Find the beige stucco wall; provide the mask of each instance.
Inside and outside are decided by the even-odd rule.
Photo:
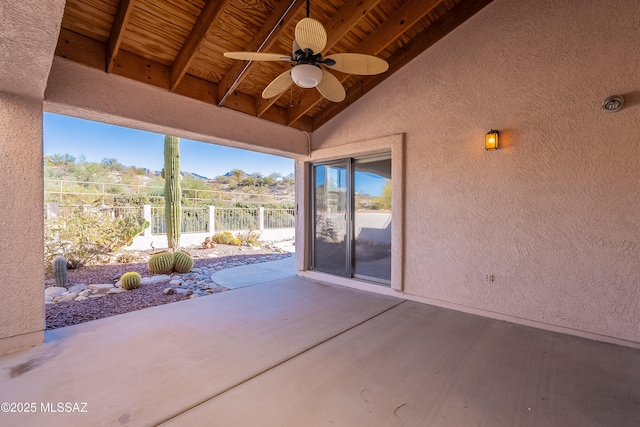
[[[41,343],[43,339],[44,321],[43,282],[44,278],[43,255],[43,167],[42,140],[42,102],[0,93],[0,197],[0,229],[3,235],[0,247],[0,256],[2,272],[0,276],[0,355],[6,353]]]
[[[502,315],[640,343],[640,24],[640,3],[635,0],[497,0],[312,135],[314,151],[395,133],[406,132],[405,293],[463,309]],[[622,111],[608,115],[599,108],[603,99],[610,94],[624,94],[627,104]],[[501,149],[488,152],[483,148],[484,134],[492,128],[502,131]],[[493,283],[485,281],[487,273],[496,276]]]
[[[39,344],[44,339],[43,264],[43,206],[42,101],[57,41],[65,0],[2,0],[0,4],[0,179],[0,229],[4,235],[0,252],[0,355]]]
[[[38,99],[42,99],[44,93],[55,48],[60,28],[60,24],[64,10],[65,0],[1,0],[0,8],[0,92],[22,95]]]
[[[45,96],[45,107],[46,111],[165,134],[169,134],[200,141],[290,157],[296,157],[309,153],[308,139],[304,132],[231,110],[225,109],[167,91],[156,87],[75,63],[56,56],[53,63]]]

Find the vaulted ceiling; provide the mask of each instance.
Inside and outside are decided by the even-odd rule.
[[[306,0],[67,0],[56,55],[80,63],[155,86],[182,95],[296,128],[311,131],[321,126],[492,1],[489,0],[310,0],[310,16],[323,24],[329,36],[323,55],[342,52],[364,53],[381,57],[390,64],[389,71],[373,76],[357,76],[331,71],[344,85],[347,95],[343,102],[335,103],[323,99],[315,89],[302,89],[295,86],[273,99],[262,99],[261,92],[272,80],[291,66],[285,62],[256,62],[238,61],[222,56],[226,51],[254,51],[280,53],[290,56],[295,24],[306,16]]]

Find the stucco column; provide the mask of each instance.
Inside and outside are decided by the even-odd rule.
[[[43,342],[45,328],[43,285],[44,276],[43,255],[43,125],[43,105],[41,101],[0,93],[0,207],[0,226],[3,242],[0,246],[0,263],[2,270],[0,277],[0,355],[34,346]]]

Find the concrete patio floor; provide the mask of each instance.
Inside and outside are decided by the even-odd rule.
[[[390,426],[632,426],[640,421],[640,350],[586,340],[318,282],[293,276],[206,297],[158,307],[46,332],[47,343],[34,349],[0,357],[0,402],[35,403],[36,413],[0,413],[1,426],[140,426],[164,424],[174,426]],[[85,413],[43,412],[60,402],[78,403]]]

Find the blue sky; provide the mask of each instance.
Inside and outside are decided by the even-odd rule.
[[[116,158],[122,165],[142,167],[157,171],[163,168],[164,135],[49,113],[44,113],[44,155],[69,154],[77,158],[83,155],[88,162],[99,162],[105,158]],[[286,176],[294,172],[294,161],[288,158],[227,147],[185,139],[180,140],[181,167],[183,171],[194,173],[213,179],[234,169],[241,169],[248,173],[259,172],[266,176],[274,172]],[[374,175],[359,173],[356,191],[377,196],[381,195],[386,181]]]
[[[69,117],[45,112],[44,119],[44,155],[50,155],[67,153],[77,158],[83,154],[89,162],[99,162],[104,158],[116,158],[122,165],[143,167],[159,171],[163,166],[163,147],[164,135]],[[181,170],[213,178],[224,174],[232,169],[241,169],[248,173],[259,172],[266,176],[276,171],[284,176],[293,173],[294,163],[292,159],[184,139],[180,139]]]

